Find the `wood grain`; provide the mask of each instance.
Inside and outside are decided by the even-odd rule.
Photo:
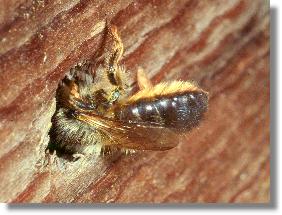
[[[270,199],[270,184],[269,71],[269,1],[261,0],[254,1],[242,0],[211,0],[207,1],[185,0],[104,1],[78,0],[30,1],[3,1],[0,5],[0,156],[0,201],[17,203],[24,202],[111,202],[128,203],[161,202],[170,203],[175,202],[268,203]],[[175,149],[163,152],[141,152],[128,156],[118,154],[106,157],[101,157],[69,163],[58,160],[43,168],[41,164],[45,158],[45,149],[49,140],[48,133],[55,108],[55,92],[59,82],[70,68],[80,61],[94,56],[103,42],[105,20],[117,25],[125,46],[124,65],[135,75],[138,66],[142,66],[155,83],[172,79],[193,80],[210,93],[210,104],[207,117],[200,127],[187,134]]]

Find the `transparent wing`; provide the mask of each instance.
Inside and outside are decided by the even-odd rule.
[[[141,124],[133,123],[127,123],[116,121],[110,119],[104,118],[97,116],[79,113],[76,118],[100,130],[105,136],[103,143],[105,147],[112,146],[118,148],[128,149],[149,150],[167,150],[175,147],[178,143],[179,138],[180,134],[168,128],[159,126],[155,124],[145,126]]]

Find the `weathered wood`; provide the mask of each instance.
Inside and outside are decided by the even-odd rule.
[[[269,2],[264,0],[251,1],[245,0],[221,0],[199,1],[194,0],[96,1],[87,0],[77,1],[3,1],[0,5],[0,160],[0,202],[269,202],[270,173],[269,118]],[[199,128],[189,133],[179,144],[177,148],[163,152],[139,152],[131,156],[116,155],[109,157],[101,157],[88,161],[79,161],[58,169],[55,164],[40,169],[40,164],[44,158],[51,118],[55,108],[55,92],[59,81],[70,68],[81,60],[92,57],[102,44],[105,19],[117,25],[125,46],[124,64],[134,75],[138,66],[143,67],[155,83],[171,79],[195,80],[210,93],[210,107],[206,118]]]

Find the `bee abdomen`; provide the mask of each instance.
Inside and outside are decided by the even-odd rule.
[[[206,92],[200,91],[195,91],[191,92],[185,92],[181,94],[177,94],[163,95],[158,98],[149,98],[137,100],[132,103],[126,104],[116,107],[114,112],[117,120],[124,121],[132,123],[138,123],[146,125],[151,124],[172,128],[179,130],[188,130],[197,125],[203,116],[207,109],[208,105],[208,96]]]

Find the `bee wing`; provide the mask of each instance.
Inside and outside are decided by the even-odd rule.
[[[112,146],[118,148],[126,149],[149,150],[166,150],[170,149],[174,147],[178,144],[179,134],[171,129],[153,124],[149,126],[135,123],[126,123],[96,116],[81,113],[75,117],[80,120],[94,127],[104,134],[105,138],[103,142],[105,147]]]

